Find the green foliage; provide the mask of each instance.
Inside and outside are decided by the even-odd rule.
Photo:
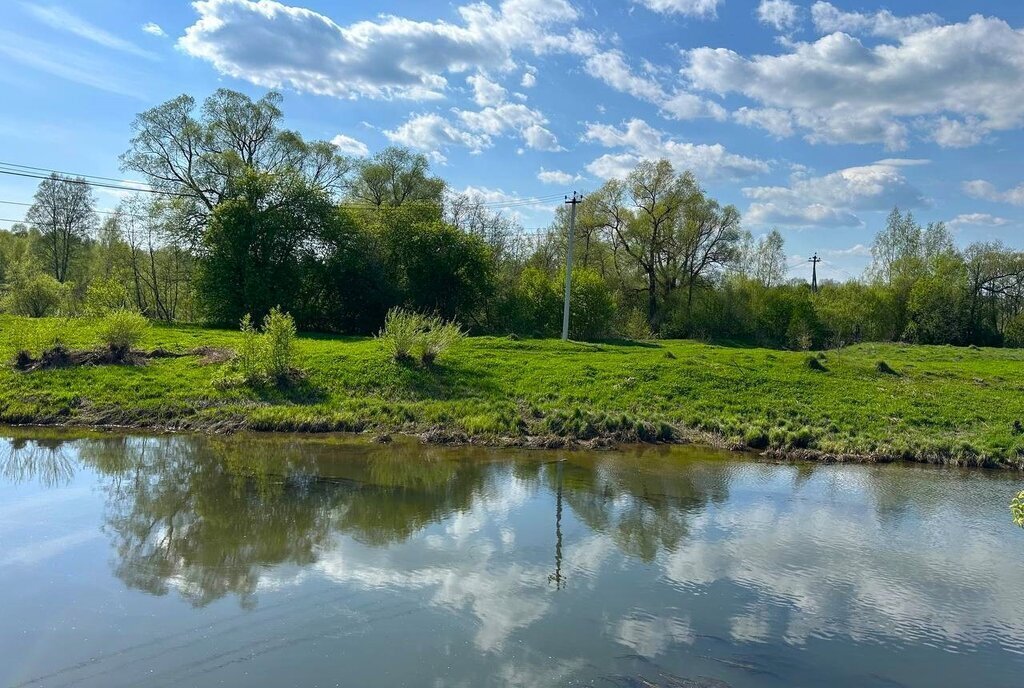
[[[1011,502],[1010,507],[1012,517],[1015,524],[1023,528],[1024,528],[1024,491],[1019,492]]]
[[[3,309],[12,314],[38,318],[56,315],[67,308],[74,287],[69,283],[62,283],[50,275],[40,272],[31,272],[19,271],[11,281],[8,291],[3,300]]]
[[[262,324],[262,332],[256,329],[249,314],[244,315],[240,322],[240,338],[232,364],[225,377],[217,381],[221,387],[230,387],[237,383],[257,387],[268,383],[283,384],[289,381],[296,369],[294,365],[296,329],[293,317],[274,306],[265,317]]]
[[[422,315],[396,307],[391,309],[387,314],[382,328],[375,338],[394,361],[399,362],[411,360],[419,344],[424,327],[424,319]]]
[[[585,268],[578,268],[573,270],[570,304],[570,337],[575,340],[592,340],[609,334],[615,314],[616,306],[613,293],[606,283],[596,271]],[[565,270],[559,272],[558,283],[564,283]]]
[[[1006,345],[1011,347],[1024,348],[1024,313],[1020,313],[1011,319],[1007,325],[1004,334]]]
[[[465,335],[460,326],[455,321],[446,321],[436,316],[423,319],[423,328],[419,335],[417,348],[421,362],[425,365],[431,365],[443,354],[449,351],[464,339]]]
[[[123,356],[140,343],[150,329],[150,321],[136,311],[125,309],[109,312],[100,319],[97,329],[97,338],[101,345],[105,346],[116,354]]]
[[[125,285],[116,279],[112,278],[96,278],[87,288],[84,305],[84,311],[85,315],[97,317],[113,312],[129,309],[132,305],[131,298]]]
[[[291,371],[294,354],[296,331],[296,327],[292,316],[281,311],[278,307],[273,307],[263,321],[263,333],[264,341],[263,352],[264,366],[267,375],[273,378],[282,379]]]
[[[459,325],[453,321],[446,321],[438,316],[425,316],[399,308],[392,308],[387,315],[384,325],[376,337],[378,342],[394,361],[399,362],[411,360],[417,356],[424,365],[431,365],[442,355],[458,344],[465,336]]]

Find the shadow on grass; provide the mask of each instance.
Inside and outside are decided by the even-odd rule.
[[[494,376],[484,370],[443,362],[426,365],[411,361],[392,363],[398,369],[397,384],[408,394],[418,399],[444,400],[460,396],[491,396],[500,395],[502,390]]]

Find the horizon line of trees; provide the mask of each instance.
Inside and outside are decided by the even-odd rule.
[[[134,193],[101,219],[89,182],[54,174],[40,183],[24,223],[0,232],[0,309],[34,317],[132,308],[156,320],[236,324],[247,314],[259,320],[276,305],[291,313],[301,329],[348,333],[374,333],[394,306],[456,319],[475,333],[556,336],[559,330],[569,217],[561,207],[544,236],[529,242],[518,223],[476,198],[454,192],[431,171],[426,157],[394,146],[362,160],[343,156],[327,141],[308,141],[282,125],[281,96],[273,91],[258,100],[221,88],[199,105],[186,94],[137,115],[121,168],[141,176],[157,193]],[[625,179],[608,181],[584,199],[577,212],[571,317],[572,337],[697,337],[806,349],[869,341],[1024,346],[1024,253],[994,242],[958,248],[944,223],[921,224],[895,207],[873,242],[873,263],[861,279],[823,282],[816,294],[805,281],[788,279],[783,237],[775,229],[756,240],[742,228],[740,213],[709,196],[693,175],[662,160],[641,162]]]

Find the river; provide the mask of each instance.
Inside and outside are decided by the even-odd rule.
[[[1018,473],[902,465],[782,465],[697,447],[652,447],[605,452],[551,452],[424,446],[408,440],[382,445],[325,437],[161,435],[86,435],[0,429],[0,686],[425,686],[662,686],[667,688],[973,686],[1020,686],[1024,678],[1024,532],[1011,523],[1006,504],[1024,482]]]

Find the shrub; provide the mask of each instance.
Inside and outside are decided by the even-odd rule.
[[[294,343],[296,335],[296,328],[294,320],[290,314],[282,312],[278,307],[273,307],[263,321],[263,345],[262,350],[263,364],[267,375],[274,378],[281,378],[285,376],[291,371],[294,354]]]
[[[4,301],[4,309],[13,314],[36,318],[44,317],[57,314],[65,307],[71,293],[72,285],[68,283],[62,284],[50,275],[39,273],[28,275],[18,275],[12,280],[10,290]]]
[[[251,316],[247,313],[240,322],[241,340],[233,366],[242,383],[252,385],[263,384],[272,380],[280,383],[286,380],[295,369],[293,364],[296,329],[293,317],[274,306],[264,319],[261,333],[253,324]],[[230,378],[223,383],[233,383]]]
[[[234,363],[244,382],[249,383],[255,382],[263,377],[263,369],[261,361],[261,338],[259,333],[253,325],[251,316],[247,313],[242,319],[240,324],[241,340]]]
[[[1012,501],[1010,505],[1011,512],[1014,523],[1024,529],[1024,491],[1021,491]]]
[[[429,366],[441,355],[456,345],[464,338],[465,334],[455,321],[445,321],[438,317],[431,317],[422,319],[423,327],[418,337],[417,348],[422,363]]]
[[[113,278],[100,278],[93,281],[88,288],[85,296],[84,309],[85,314],[91,316],[102,316],[114,311],[123,310],[131,308],[131,298],[127,289],[122,283]]]
[[[393,359],[398,362],[410,360],[420,341],[424,328],[424,319],[421,315],[396,307],[387,313],[383,327],[375,337],[390,354]]]
[[[149,321],[142,315],[136,311],[130,310],[117,310],[109,313],[100,320],[97,332],[100,343],[108,348],[118,356],[123,356],[140,343],[150,327]]]

